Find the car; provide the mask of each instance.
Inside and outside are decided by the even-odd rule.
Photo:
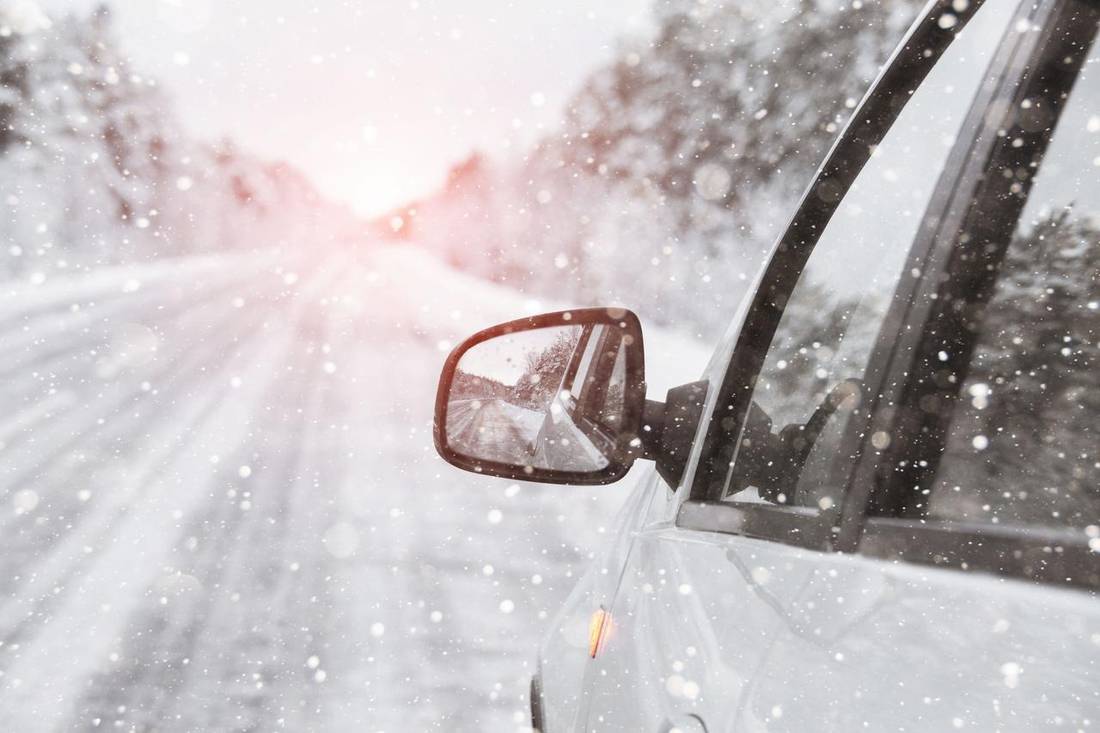
[[[446,461],[485,475],[564,484],[610,483],[640,459],[653,462],[626,502],[613,533],[546,633],[531,688],[532,726],[541,731],[1090,730],[1100,724],[1100,191],[1100,4],[1091,0],[935,0],[922,11],[840,134],[744,298],[700,381],[671,390],[663,402],[646,400],[643,334],[638,317],[622,307],[582,308],[516,320],[478,333],[452,351],[441,375],[434,422],[436,448]],[[489,420],[461,441],[454,441],[455,375],[467,370],[493,389],[460,396],[485,411],[495,401],[507,402],[511,421]]]

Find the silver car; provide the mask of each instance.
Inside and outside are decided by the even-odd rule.
[[[549,629],[532,685],[533,726],[540,731],[1088,731],[1100,726],[1100,330],[1100,3],[1090,0],[944,0],[928,4],[866,95],[814,178],[699,381],[671,390],[663,402],[646,400],[642,329],[633,313],[617,308],[580,309],[515,321],[479,333],[453,351],[441,378],[435,425],[437,449],[454,465],[486,474],[553,483],[605,483],[619,479],[638,459],[654,461],[620,516],[616,531]]]

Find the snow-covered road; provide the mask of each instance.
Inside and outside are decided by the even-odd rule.
[[[526,725],[526,687],[537,642],[630,487],[538,487],[464,474],[438,460],[431,447],[430,413],[439,366],[453,342],[480,327],[551,307],[458,274],[416,252],[382,249],[330,255],[315,263],[271,256],[234,255],[102,270],[82,277],[0,287],[0,570],[0,731],[102,730],[289,731],[516,730]],[[656,358],[668,383],[694,379],[701,369],[698,350],[690,357]],[[666,357],[687,348],[672,339]]]

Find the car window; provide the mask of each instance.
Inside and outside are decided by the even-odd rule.
[[[613,431],[617,429],[619,420],[625,408],[626,360],[626,349],[622,347],[621,339],[616,344],[617,354],[612,365],[606,388],[603,396],[601,409],[597,413],[597,421],[606,430]]]
[[[594,327],[573,387],[574,410],[572,417],[578,421],[578,426],[595,440],[612,440],[625,407],[623,390],[626,379],[626,350],[622,348],[622,339],[618,332],[600,325]],[[599,436],[601,430],[605,435]]]
[[[1040,144],[1024,165],[1005,166],[1005,156],[993,156],[989,174],[1019,182],[1008,194],[1028,198],[1004,248],[977,242],[992,253],[987,261],[961,261],[952,278],[972,278],[974,269],[997,274],[960,287],[945,284],[939,297],[953,300],[956,310],[974,314],[963,323],[963,332],[935,354],[942,366],[932,377],[952,387],[939,395],[924,393],[912,410],[945,411],[947,427],[940,456],[928,448],[931,482],[917,482],[923,492],[931,491],[926,514],[935,519],[1095,528],[1100,521],[1100,159],[1100,47],[1093,42],[1098,14],[1081,6],[1081,13],[1068,15],[1062,23],[1091,26],[1092,32],[1068,41],[1059,28],[1045,53],[1053,65],[1076,65],[1087,56],[1073,86],[1043,79],[1018,96],[1003,128],[1010,146],[1028,148],[1027,134],[1051,137],[1045,155]],[[971,216],[995,217],[1004,210],[997,199],[978,196],[984,207]],[[1025,183],[1038,167],[1029,193]]]
[[[784,310],[752,392],[752,402],[744,428],[735,444],[723,447],[732,457],[722,496],[734,502],[766,502],[815,510],[830,509],[839,504],[839,492],[824,482],[825,468],[833,456],[847,417],[864,399],[862,379],[881,326],[903,273],[910,247],[967,111],[983,83],[984,74],[1016,4],[1010,0],[991,0],[972,19],[925,79],[847,192],[819,188],[819,195],[843,197],[784,303],[777,304]]]
[[[569,382],[568,388],[574,400],[579,399],[584,389],[586,380],[588,378],[593,358],[604,328],[601,324],[593,327],[586,327],[583,339],[585,343],[584,350]]]

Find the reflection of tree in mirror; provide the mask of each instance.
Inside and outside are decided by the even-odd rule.
[[[450,399],[454,400],[463,399],[478,399],[497,398],[506,399],[511,395],[512,387],[490,378],[465,372],[458,368],[455,373],[450,392]]]
[[[525,371],[518,381],[514,389],[517,403],[534,409],[545,410],[555,395],[579,341],[582,328],[571,328],[560,331],[552,343],[540,351],[527,354]]]

